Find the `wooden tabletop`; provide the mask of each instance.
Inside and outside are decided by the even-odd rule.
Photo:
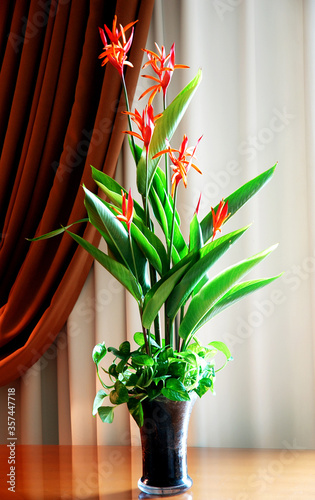
[[[18,500],[57,500],[61,499],[118,500],[127,500],[153,498],[140,492],[136,485],[141,473],[141,451],[139,447],[117,446],[30,446],[18,445],[10,446],[0,445],[0,498]],[[294,450],[288,445],[287,449],[279,450],[188,448],[188,471],[194,483],[191,489],[172,498],[185,500],[315,500],[315,450]],[[15,494],[7,489],[14,486]]]

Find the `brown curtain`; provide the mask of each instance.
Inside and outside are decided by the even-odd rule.
[[[82,184],[95,191],[95,187],[90,174],[90,164],[113,176],[126,127],[125,117],[120,112],[125,105],[118,71],[108,65],[102,68],[98,55],[103,49],[97,28],[105,23],[111,28],[114,14],[123,26],[136,19],[134,40],[129,57],[135,67],[126,70],[126,80],[131,100],[136,87],[151,16],[154,0],[7,0],[0,2],[0,238],[0,385],[4,385],[22,375],[50,346],[63,326],[77,299],[92,263],[91,257],[66,234],[49,240],[30,243],[25,238],[47,232],[85,217]],[[75,231],[97,245],[98,236],[90,225],[73,226]]]

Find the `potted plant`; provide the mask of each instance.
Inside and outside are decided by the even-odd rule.
[[[57,230],[35,239],[47,238],[65,231],[115,277],[135,299],[139,310],[139,331],[134,333],[134,346],[127,341],[116,347],[108,347],[105,342],[96,345],[92,354],[101,386],[94,400],[93,415],[98,414],[102,421],[112,423],[117,405],[126,404],[130,413],[140,428],[143,450],[143,475],[138,484],[143,492],[157,494],[174,494],[189,488],[192,482],[187,472],[186,453],[186,442],[189,417],[194,402],[208,391],[213,392],[216,373],[232,358],[228,348],[222,341],[212,340],[205,344],[201,343],[197,335],[199,329],[214,316],[242,298],[272,282],[276,277],[239,282],[248,272],[274,250],[275,246],[234,264],[214,276],[210,275],[212,266],[247,230],[249,226],[218,236],[224,223],[270,180],[274,172],[274,166],[250,181],[212,207],[203,219],[199,220],[199,202],[190,222],[189,241],[185,241],[181,230],[180,217],[176,207],[177,193],[182,184],[186,188],[191,170],[202,173],[195,163],[196,151],[201,137],[191,147],[186,134],[178,148],[174,148],[170,141],[201,80],[201,70],[167,107],[166,94],[175,69],[188,67],[175,64],[175,45],[167,55],[165,48],[157,46],[157,53],[145,49],[148,59],[143,68],[154,70],[152,74],[143,75],[154,83],[140,98],[149,97],[142,112],[130,110],[124,76],[124,65],[132,66],[127,57],[133,38],[134,22],[118,29],[116,16],[111,30],[105,25],[100,34],[104,49],[100,57],[104,64],[112,64],[119,72],[124,90],[129,127],[128,134],[130,147],[136,166],[137,187],[142,203],[135,202],[133,195],[113,179],[92,166],[92,177],[106,198],[95,195],[84,186],[86,208],[89,222],[96,228],[107,243],[108,253],[104,252],[69,230],[70,226]],[[153,106],[159,93],[162,94],[163,108],[161,113],[155,114]],[[214,366],[217,353],[223,354],[225,361],[221,367]],[[101,363],[105,356],[112,359],[100,372]],[[163,237],[157,236],[157,225]]]

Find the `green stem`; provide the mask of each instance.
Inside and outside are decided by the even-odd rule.
[[[161,336],[160,319],[159,312],[158,314],[154,320],[154,330],[155,340],[161,347]],[[157,273],[153,266],[150,263],[149,267],[151,288],[152,287],[156,284],[157,280]]]
[[[149,217],[148,198],[148,194],[149,196],[148,189],[148,149],[146,152],[146,168],[145,189],[145,215],[146,225],[149,229]]]
[[[174,328],[175,326],[174,338],[174,342],[175,348],[178,352],[179,350],[179,331],[178,333],[179,329],[178,315],[176,315],[174,323],[175,323]]]
[[[130,232],[128,232],[129,240],[131,251],[132,258],[135,274],[136,279],[139,283],[139,278],[138,276],[136,264],[135,259],[133,248],[132,239]]]
[[[170,191],[169,180],[169,173],[168,160],[168,156],[169,155],[165,154],[165,170],[166,188],[167,196],[168,196]],[[166,101],[166,97],[163,93],[163,108],[164,112],[167,106]]]
[[[128,96],[126,84],[125,79],[123,74],[122,77],[122,81],[125,99],[126,107],[127,111],[130,112],[130,109]],[[130,139],[133,150],[134,158],[137,158],[136,153],[136,148],[134,138],[131,134],[129,138]],[[128,118],[129,130],[132,131],[132,124],[131,119],[129,114],[128,113]]]
[[[174,334],[173,323],[170,319],[170,318],[165,315],[165,345],[173,347],[173,338]],[[166,307],[166,302],[165,305]]]
[[[146,352],[150,357],[151,355],[151,351],[149,342],[148,337],[148,330],[144,327],[142,325],[144,339],[145,343]]]
[[[177,194],[177,190],[178,186],[176,185],[175,187],[173,205],[172,224],[171,229],[170,242],[168,250],[168,255],[169,269],[171,268],[172,254],[172,250],[174,237],[175,217],[176,206]]]

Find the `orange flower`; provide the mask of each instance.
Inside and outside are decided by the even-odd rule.
[[[149,148],[155,126],[155,121],[162,115],[160,114],[154,116],[154,111],[152,105],[147,105],[144,109],[141,116],[139,112],[135,108],[135,113],[127,111],[122,112],[129,115],[133,121],[137,125],[139,129],[141,134],[131,131],[125,131],[125,133],[132,135],[143,141],[145,147],[147,152]]]
[[[214,207],[211,207],[213,222],[213,229],[212,242],[213,240],[217,231],[221,232],[221,227],[226,220],[230,215],[230,213],[228,213],[228,201],[225,202],[223,198],[220,202],[216,214],[215,212],[213,208]]]
[[[187,175],[188,171],[191,166],[198,172],[202,174],[198,167],[192,163],[197,147],[202,137],[199,138],[194,148],[187,148],[188,140],[187,136],[185,134],[179,150],[171,148],[169,141],[166,138],[167,149],[160,152],[153,156],[153,159],[158,157],[166,153],[168,153],[172,163],[173,173],[171,180],[172,184],[172,188],[171,195],[173,198],[175,188],[182,178],[185,188],[187,187]],[[174,153],[178,154],[177,158]]]
[[[165,97],[168,86],[169,86],[174,69],[179,68],[189,68],[189,66],[183,65],[175,64],[175,44],[173,44],[170,50],[170,54],[166,55],[165,48],[163,45],[161,48],[156,44],[155,44],[158,50],[159,54],[157,54],[149,50],[143,49],[147,53],[149,60],[144,64],[143,68],[144,68],[150,65],[158,77],[155,77],[147,75],[142,75],[143,77],[151,79],[157,83],[149,88],[141,95],[139,99],[143,97],[147,94],[151,92],[148,103],[150,106],[157,92],[161,92],[162,89]]]
[[[127,225],[128,231],[130,234],[130,229],[133,216],[133,199],[131,195],[131,190],[130,188],[128,195],[128,201],[126,204],[126,193],[122,191],[121,190],[122,196],[122,213],[120,213],[120,211],[114,207],[114,210],[118,213],[117,218],[119,220],[126,223]]]
[[[120,26],[120,31],[116,28],[117,21],[117,17],[115,14],[113,22],[112,31],[104,24],[104,29],[99,28],[99,33],[104,46],[104,52],[98,56],[105,59],[102,63],[102,66],[106,65],[108,61],[118,70],[121,76],[123,75],[123,66],[125,65],[134,66],[127,60],[127,53],[131,46],[133,38],[134,28],[132,31],[128,41],[126,41],[125,32],[137,22],[137,21],[130,23],[124,27]],[[107,40],[106,33],[108,37],[110,42],[109,44]],[[122,38],[122,42],[118,39]]]

